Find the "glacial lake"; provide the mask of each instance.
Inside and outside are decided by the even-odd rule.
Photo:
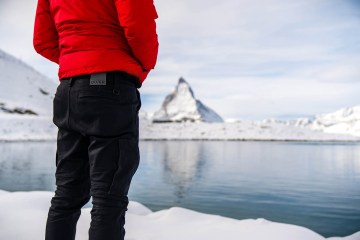
[[[360,143],[259,142],[212,141],[140,141],[141,163],[133,180],[129,195],[130,200],[141,202],[154,211],[175,206],[183,207],[206,213],[216,214],[239,219],[256,218],[263,218],[273,221],[295,224],[309,228],[326,237],[333,236],[347,236],[360,230]],[[54,180],[56,142],[0,142],[0,189],[10,191],[55,190]]]

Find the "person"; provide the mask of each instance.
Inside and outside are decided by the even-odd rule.
[[[58,128],[56,158],[56,190],[49,209],[45,233],[45,240],[75,240],[76,226],[82,207],[92,198],[91,221],[88,233],[90,240],[122,240],[125,235],[125,214],[128,204],[128,192],[132,178],[137,170],[140,161],[139,150],[139,125],[138,114],[141,104],[139,89],[151,70],[155,67],[159,47],[156,27],[157,12],[152,0],[38,0],[35,20],[33,42],[35,50],[44,57],[59,65],[59,82],[53,102],[53,122]]]

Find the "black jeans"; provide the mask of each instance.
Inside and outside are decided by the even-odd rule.
[[[121,72],[111,72],[106,74],[106,85],[90,85],[90,75],[86,75],[61,81],[57,89],[53,103],[53,122],[58,128],[56,160],[56,183],[57,187],[49,210],[46,228],[46,240],[75,240],[76,225],[81,213],[81,208],[92,198],[91,222],[89,230],[89,240],[123,240],[125,233],[125,214],[128,204],[128,192],[131,180],[139,165],[138,130],[138,112],[141,106],[140,94],[136,86],[131,80],[131,76]]]

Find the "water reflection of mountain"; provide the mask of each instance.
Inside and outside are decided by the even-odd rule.
[[[189,188],[192,184],[196,183],[196,179],[199,179],[201,176],[202,170],[205,164],[204,158],[200,156],[204,155],[204,147],[203,143],[199,142],[194,143],[190,141],[183,142],[182,140],[178,142],[166,142],[163,151],[163,155],[164,177],[166,181],[175,186],[175,194],[179,202],[180,200],[186,197],[187,192]]]

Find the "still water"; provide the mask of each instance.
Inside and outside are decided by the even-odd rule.
[[[207,213],[223,215],[239,219],[254,218],[264,218],[273,221],[295,224],[307,227],[326,237],[349,235],[360,230],[360,144],[352,143],[313,143],[277,142],[176,141],[146,141],[140,143],[141,162],[132,184],[130,192],[130,200],[139,201],[154,211],[175,206],[179,206]],[[56,142],[23,142],[19,143],[0,143],[0,189],[11,191],[54,190],[55,153],[56,149]]]

